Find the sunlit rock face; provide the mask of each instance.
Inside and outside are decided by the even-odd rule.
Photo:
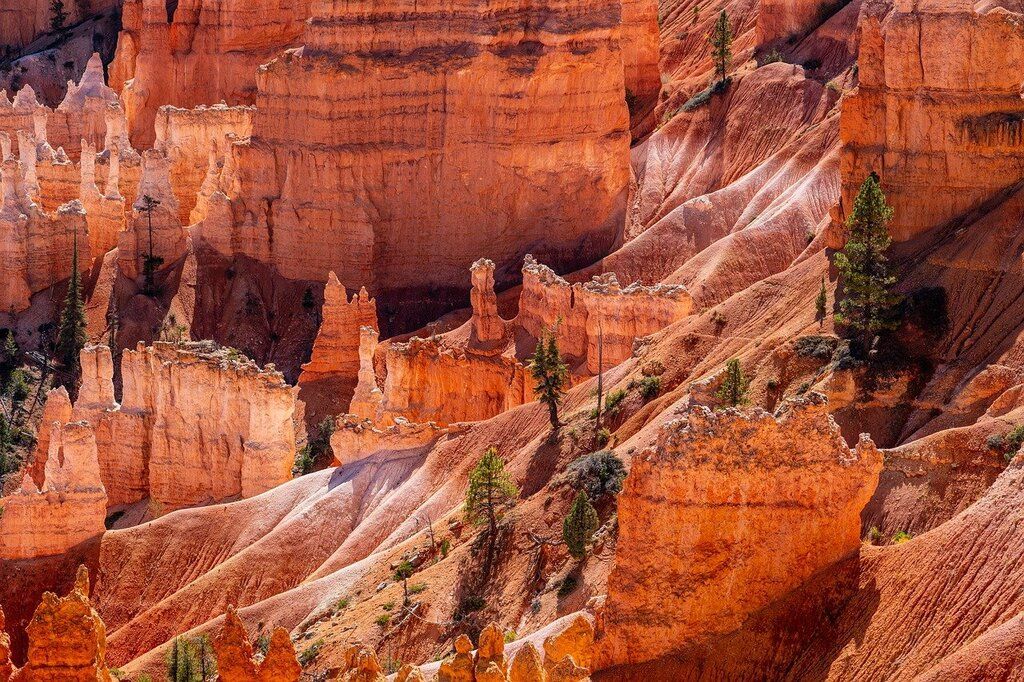
[[[824,396],[813,394],[788,404],[779,419],[761,410],[713,412],[705,407],[694,407],[685,418],[666,424],[656,446],[636,457],[619,499],[619,536],[614,566],[610,576],[598,668],[654,660],[717,635],[738,629],[748,617],[794,589],[817,571],[857,552],[860,545],[860,514],[876,486],[883,458],[867,438],[851,451],[831,417]],[[731,590],[732,585],[758,585],[758,589]]]
[[[300,39],[309,12],[310,0],[282,2],[275,0],[183,0],[169,13],[171,5],[163,0],[125,0],[116,57],[109,74],[110,85],[121,93],[127,109],[132,142],[140,149],[151,147],[155,138],[154,124],[159,107],[166,105],[189,108],[226,101],[229,106],[254,103],[257,68]]]
[[[858,88],[844,99],[841,118],[843,194],[837,218],[845,218],[852,209],[857,190],[869,173],[876,172],[895,214],[890,228],[894,241],[904,241],[942,225],[999,196],[1024,178],[1019,158],[1024,132],[1024,102],[1021,98],[1021,73],[1024,68],[1024,43],[1019,36],[1022,15],[997,8],[978,11],[969,0],[900,1],[886,14],[887,4],[869,3],[862,12]],[[842,246],[843,238],[839,230],[829,245]]]
[[[75,417],[87,420],[96,427],[101,472],[110,492],[110,505],[131,503],[149,497],[156,513],[236,497],[252,497],[288,480],[295,455],[294,392],[274,369],[261,370],[253,362],[238,358],[211,343],[160,344],[122,353],[123,398],[120,404],[114,403],[112,385],[113,370],[108,347],[96,346],[83,350],[83,390],[75,409]]]
[[[499,288],[518,280],[518,265],[528,249],[561,270],[587,264],[609,250],[621,232],[629,175],[629,137],[623,66],[621,5],[616,1],[515,6],[495,2],[446,6],[407,2],[386,9],[365,3],[315,3],[302,48],[288,52],[259,70],[257,107],[250,144],[237,147],[238,189],[228,210],[208,215],[200,234],[220,251],[245,254],[274,265],[286,278],[324,281],[331,270],[350,291],[364,286],[378,299],[384,328],[405,320],[427,321],[433,312],[465,301],[465,269],[482,256],[495,261],[495,282]]]

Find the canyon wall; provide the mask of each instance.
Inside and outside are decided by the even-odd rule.
[[[159,342],[153,346],[124,351],[121,362],[123,397],[120,405],[114,402],[112,385],[113,369],[109,349],[104,346],[87,347],[82,354],[83,377],[81,395],[75,406],[75,417],[91,421],[96,429],[101,474],[109,492],[111,506],[130,503],[149,497],[157,512],[237,497],[252,497],[290,479],[295,454],[294,391],[274,369],[260,370],[254,363],[210,342],[175,344]]]
[[[741,627],[746,619],[803,583],[815,573],[857,552],[860,546],[860,514],[876,486],[883,459],[870,440],[863,439],[854,452],[848,448],[821,394],[791,401],[778,419],[760,410],[715,412],[696,406],[684,418],[665,425],[656,446],[636,456],[618,501],[619,535],[602,624],[603,636],[599,646],[599,668],[653,660]]]
[[[170,180],[179,208],[179,219],[182,225],[191,225],[191,215],[204,182],[210,173],[218,173],[231,153],[231,144],[235,141],[247,138],[251,135],[254,108],[249,106],[228,107],[222,103],[212,106],[200,106],[193,109],[185,109],[169,106],[160,107],[155,122],[156,139],[155,148],[164,152],[170,161]]]
[[[25,472],[21,488],[15,493],[0,500],[0,560],[24,559],[61,554],[103,533],[108,499],[101,478],[98,462],[96,437],[90,425],[84,422],[53,423],[39,427],[47,430],[47,450],[42,479],[38,486],[30,471]]]
[[[132,143],[143,150],[152,145],[155,138],[154,124],[159,107],[166,105],[188,108],[225,101],[228,105],[254,104],[257,70],[260,65],[273,59],[285,48],[299,41],[309,14],[310,0],[297,0],[285,3],[274,0],[180,0],[174,7],[163,0],[124,0],[122,23],[115,60],[110,69],[110,84],[121,93],[127,110]]]
[[[4,56],[5,52],[14,52],[30,43],[39,36],[51,30],[52,7],[51,0],[8,0],[0,8],[0,57]],[[68,18],[65,23],[69,26],[78,22],[90,15],[104,11],[117,5],[117,0],[75,0],[64,5]]]
[[[436,312],[464,302],[466,268],[483,254],[495,261],[498,287],[517,281],[517,264],[528,248],[559,268],[571,269],[592,261],[611,248],[621,231],[629,176],[629,122],[624,97],[619,3],[594,0],[581,6],[557,2],[519,7],[493,0],[485,4],[427,5],[405,2],[387,10],[365,3],[315,6],[302,49],[291,50],[259,70],[257,107],[251,143],[237,146],[238,192],[229,210],[208,216],[201,234],[226,253],[242,253],[275,266],[286,278],[324,281],[332,269],[346,288],[365,286],[378,300],[385,327],[411,320],[424,323]]]
[[[905,241],[973,210],[1024,180],[1024,169],[1018,161],[1024,133],[1024,104],[1020,93],[1024,54],[1024,43],[1019,36],[1021,15],[1000,8],[976,11],[971,0],[900,0],[886,16],[884,4],[870,2],[862,12],[858,88],[843,100],[840,132],[843,143],[842,164],[842,200],[836,218],[846,219],[862,181],[875,171],[896,214],[889,228],[895,241]],[[842,246],[843,238],[837,234],[830,246]]]

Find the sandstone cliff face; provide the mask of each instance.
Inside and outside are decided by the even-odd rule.
[[[157,150],[149,150],[142,155],[142,175],[138,190],[138,196],[132,207],[131,219],[126,229],[120,233],[118,244],[118,267],[123,274],[131,279],[140,279],[144,272],[144,260],[151,255],[161,260],[158,268],[165,268],[184,256],[187,250],[187,231],[180,222],[178,202],[171,188],[170,173],[170,161],[165,154]],[[150,197],[158,203],[149,211],[144,197]]]
[[[5,51],[14,51],[29,44],[37,37],[51,30],[52,7],[49,0],[17,0],[5,3],[0,9],[0,56],[4,56]],[[68,16],[67,26],[83,20],[87,16],[101,12],[115,6],[117,0],[82,0],[78,2],[69,2],[64,6]]]
[[[971,0],[929,0],[925,2],[897,2],[886,16],[884,4],[872,3],[865,7],[860,27],[859,88],[844,100],[840,129],[843,145],[842,167],[843,193],[837,217],[844,220],[852,209],[857,189],[870,172],[878,173],[895,217],[889,228],[895,241],[905,241],[962,215],[1016,185],[1024,176],[1019,160],[1024,104],[1020,96],[1020,73],[1024,63],[1024,43],[1019,36],[1020,15],[1002,9],[976,10]],[[841,246],[844,238],[838,233],[831,244]]]
[[[170,163],[170,180],[179,208],[179,221],[184,225],[190,225],[192,213],[196,206],[197,198],[208,175],[220,171],[231,154],[231,144],[235,141],[247,138],[251,135],[254,108],[246,106],[227,107],[224,103],[208,107],[202,106],[192,109],[164,106],[159,109],[156,119],[156,148],[166,154]]]
[[[34,184],[34,167],[12,159],[0,162],[0,192],[2,196],[0,207],[0,310],[15,313],[28,308],[31,296],[70,276],[74,245],[77,238],[80,268],[85,272],[89,266],[90,244],[84,207],[78,200],[62,206],[56,214],[47,214],[32,201],[30,192]]]
[[[253,649],[243,623],[233,608],[229,606],[221,631],[213,641],[216,654],[219,678],[220,682],[298,682],[302,669],[296,658],[295,650],[287,631],[282,628],[275,628],[263,661],[258,663],[253,660]]]
[[[113,402],[112,371],[109,349],[103,346],[87,348],[82,353],[83,377],[82,396],[75,407],[75,415],[96,424],[100,469],[108,487],[112,505],[129,503],[150,497],[157,512],[236,497],[252,497],[288,480],[295,455],[293,416],[295,405],[294,393],[276,370],[261,370],[249,361],[240,361],[208,341],[181,345],[159,342],[153,347],[124,351],[122,358],[123,399],[120,406]]]
[[[148,148],[154,142],[154,124],[159,106],[167,105],[188,108],[225,101],[230,105],[253,104],[257,68],[299,39],[309,14],[310,0],[283,3],[270,0],[183,0],[173,7],[162,0],[126,0],[123,6],[122,27],[116,56],[110,70],[110,82],[122,95],[127,109],[132,142],[139,148]]]
[[[80,566],[74,589],[66,597],[58,597],[49,591],[45,593],[27,628],[29,643],[26,665],[12,678],[20,682],[51,682],[84,681],[109,682],[113,679],[105,663],[106,635],[104,624],[89,602],[89,574],[85,566]]]
[[[426,322],[432,312],[462,301],[465,269],[483,254],[495,261],[498,287],[512,283],[519,258],[529,248],[558,267],[568,269],[593,260],[612,246],[621,225],[628,182],[628,118],[624,97],[619,3],[576,5],[554,2],[541,7],[511,7],[500,3],[444,7],[404,3],[395,15],[369,5],[316,6],[301,50],[290,51],[260,70],[252,142],[238,148],[239,189],[228,216],[208,217],[202,233],[222,251],[245,254],[275,265],[285,277],[323,281],[331,269],[349,289],[364,285],[398,317]],[[444,31],[433,29],[438,17],[443,17]]]
[[[61,554],[85,541],[104,533],[107,499],[98,464],[96,439],[92,427],[84,422],[54,423],[49,426],[47,442],[48,451],[44,467],[44,479],[40,486],[33,480],[31,470],[25,473],[21,489],[14,494],[0,499],[0,560],[23,559]]]
[[[298,381],[301,399],[315,412],[344,410],[358,381],[360,369],[360,328],[365,327],[377,330],[377,309],[375,299],[370,298],[364,287],[349,299],[345,288],[331,271],[324,289],[324,303],[322,309],[322,319],[309,362],[303,365]],[[372,354],[370,360],[372,370]]]
[[[686,419],[667,424],[656,447],[636,457],[619,500],[619,536],[603,619],[597,667],[651,660],[740,628],[749,617],[808,580],[813,574],[858,551],[860,544],[860,513],[875,487],[882,466],[881,455],[867,439],[851,452],[829,415],[826,399],[814,394],[789,404],[780,420],[765,413],[712,412],[704,407],[693,408]]]

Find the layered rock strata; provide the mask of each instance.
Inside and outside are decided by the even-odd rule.
[[[127,109],[133,145],[141,149],[151,146],[155,138],[154,124],[159,107],[166,105],[188,108],[225,101],[230,105],[251,104],[255,102],[257,68],[300,39],[310,8],[309,0],[282,3],[272,0],[186,0],[172,5],[160,0],[125,0],[122,12],[122,26],[115,60],[110,69],[110,83],[121,93]]]
[[[29,307],[31,296],[70,276],[74,249],[77,242],[79,265],[83,271],[88,268],[91,256],[89,235],[84,207],[78,200],[64,205],[54,214],[45,213],[29,196],[35,180],[34,167],[12,159],[0,162],[0,191],[2,198],[0,205],[0,311],[16,313]]]
[[[25,559],[62,554],[72,548],[103,533],[107,504],[107,495],[101,479],[98,462],[96,437],[91,426],[86,422],[54,423],[48,425],[47,451],[42,482],[37,485],[30,470],[25,473],[21,488],[15,494],[0,499],[0,559]]]
[[[624,99],[620,6],[615,0],[578,5],[508,6],[502,4],[435,6],[410,3],[386,11],[371,5],[316,5],[301,49],[290,51],[260,70],[258,99],[251,143],[238,147],[238,191],[229,211],[209,215],[201,233],[219,250],[247,255],[274,265],[286,278],[322,281],[332,269],[346,287],[366,286],[376,297],[388,297],[397,320],[428,320],[431,312],[465,301],[464,270],[483,253],[495,261],[499,287],[517,280],[515,264],[529,248],[560,268],[573,269],[607,252],[621,231],[628,180],[628,115]]]
[[[898,1],[887,15],[883,4],[868,4],[860,25],[859,87],[843,100],[840,132],[843,143],[842,168],[842,201],[836,216],[842,221],[851,211],[857,191],[868,174],[876,172],[896,215],[889,227],[895,241],[905,241],[966,214],[1020,184],[1024,176],[1019,160],[1024,130],[1024,103],[1021,99],[1019,74],[1024,66],[1024,42],[1020,38],[1021,15],[1001,8],[976,10],[971,0]],[[838,233],[829,245],[842,246],[843,237]]]
[[[5,56],[6,51],[14,52],[19,48],[26,46],[39,36],[50,31],[53,8],[50,0],[18,0],[13,2],[5,2],[0,9],[0,57]],[[66,25],[73,25],[92,15],[105,11],[118,5],[116,0],[78,0],[64,4],[64,8],[67,15]]]
[[[159,342],[153,346],[124,351],[121,362],[123,396],[121,404],[113,402],[113,367],[107,346],[87,347],[82,354],[83,377],[81,397],[75,407],[75,417],[89,420],[96,428],[101,474],[108,488],[111,506],[132,503],[148,497],[155,512],[238,497],[252,497],[288,480],[295,455],[294,392],[274,369],[261,370],[252,362],[210,342],[175,344]]]
[[[665,425],[656,446],[636,457],[619,500],[619,535],[602,624],[603,635],[598,650],[598,668],[653,660],[740,628],[749,617],[802,584],[817,572],[857,552],[860,546],[860,514],[876,486],[882,465],[881,455],[865,436],[854,451],[847,447],[822,395],[813,394],[785,405],[780,419],[758,410],[714,412],[704,407],[693,407],[685,418]],[[734,585],[759,586],[755,589],[731,590]]]
[[[184,225],[192,224],[192,213],[207,177],[212,174],[219,175],[231,153],[231,146],[234,141],[245,139],[251,135],[254,108],[247,106],[228,107],[224,104],[187,109],[167,106],[160,107],[156,119],[156,137],[155,148],[164,152],[170,161],[170,180],[179,208],[179,220]]]
[[[611,368],[632,355],[633,344],[636,339],[653,333],[689,315],[693,307],[692,299],[683,285],[656,285],[650,287],[635,283],[623,288],[613,273],[596,276],[590,282],[571,285],[546,265],[541,265],[528,254],[523,267],[523,284],[516,323],[534,338],[540,338],[546,330],[554,330],[561,352],[572,359],[585,360],[587,371],[592,374]]]

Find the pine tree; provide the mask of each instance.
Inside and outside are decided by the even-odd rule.
[[[62,31],[65,27],[68,17],[63,0],[51,0],[50,4],[51,16],[50,21],[51,27],[51,31],[55,33]]]
[[[519,490],[505,470],[504,464],[495,447],[491,446],[485,452],[482,458],[470,473],[464,512],[467,521],[475,525],[486,525],[488,530],[488,546],[484,574],[489,574],[497,532],[497,525],[508,509],[512,507],[519,495]]]
[[[744,374],[738,359],[733,358],[727,362],[724,379],[716,394],[716,398],[726,405],[734,407],[747,403],[747,392],[749,385],[749,380]]]
[[[58,327],[56,345],[56,356],[69,378],[70,385],[74,385],[80,371],[80,352],[87,342],[86,319],[78,264],[77,231],[74,236],[71,276]]]
[[[856,198],[852,212],[847,222],[849,236],[843,250],[835,255],[835,263],[841,275],[844,294],[835,318],[852,332],[865,335],[868,340],[881,332],[894,329],[897,325],[893,313],[899,298],[891,290],[897,279],[889,274],[888,260],[885,254],[891,243],[887,225],[893,216],[893,210],[887,203],[876,175],[872,174],[864,181]]]
[[[163,262],[163,258],[154,255],[154,249],[152,225],[152,213],[161,204],[160,200],[154,198],[147,194],[141,198],[142,206],[139,210],[147,214],[148,222],[148,253],[143,262],[144,280],[143,293],[148,296],[153,296],[159,293],[155,285],[155,272]]]
[[[827,314],[827,293],[825,283],[825,277],[822,275],[820,288],[815,302],[816,310],[816,320],[822,325]]]
[[[726,81],[727,71],[732,58],[731,46],[733,41],[731,22],[726,11],[722,10],[712,29],[708,39],[712,47],[712,56],[715,67],[716,83],[722,83]]]
[[[563,539],[567,546],[570,553],[575,559],[580,560],[586,556],[586,549],[599,525],[597,513],[585,492],[580,491],[577,495],[563,524]]]
[[[568,368],[562,360],[554,333],[549,330],[539,340],[533,357],[530,364],[531,373],[536,382],[535,389],[539,401],[547,405],[549,410],[549,418],[553,429],[559,429],[558,409],[565,392],[565,388],[568,378]]]

